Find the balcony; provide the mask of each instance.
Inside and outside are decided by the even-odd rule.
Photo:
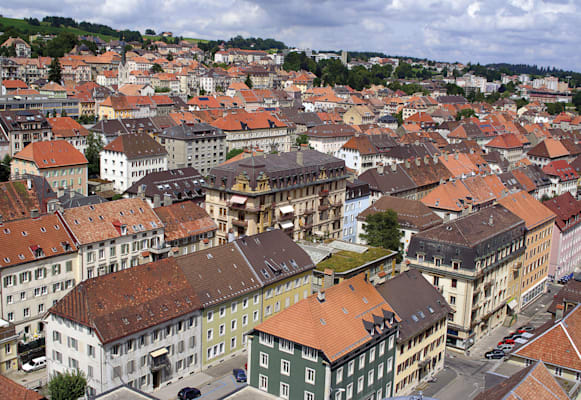
[[[336,202],[331,201],[330,203],[332,207],[337,208],[341,207],[343,204],[343,202],[339,201],[334,201]]]
[[[152,372],[158,371],[170,367],[170,362],[168,356],[168,351],[165,347],[161,349],[157,350],[150,353],[151,360],[150,364],[150,368]]]
[[[325,205],[320,205],[318,210],[321,212],[328,210],[330,208],[329,204],[323,204]]]
[[[248,221],[244,220],[236,219],[232,219],[232,225],[240,227],[244,227],[244,228],[248,227]]]
[[[284,221],[293,220],[295,216],[294,212],[290,213],[284,214],[278,216],[278,221]]]
[[[310,215],[314,213],[314,210],[312,209],[305,209],[303,213],[305,215]]]
[[[327,197],[329,194],[329,190],[325,189],[319,192],[319,196],[322,197]]]
[[[165,243],[161,244],[158,243],[148,249],[150,252],[151,253],[159,255],[162,254],[169,252],[171,249],[171,247]]]

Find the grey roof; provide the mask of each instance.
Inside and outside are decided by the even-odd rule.
[[[438,225],[442,224],[443,220],[428,207],[420,201],[389,196],[383,196],[369,207],[360,213],[357,219],[364,220],[369,215],[390,210],[396,211],[398,218],[398,222],[402,228],[409,228],[420,231],[423,231]]]
[[[107,202],[107,200],[97,195],[85,196],[75,191],[67,190],[64,195],[58,198],[59,201],[62,207],[65,209],[97,204]]]
[[[452,309],[438,290],[433,287],[422,275],[420,271],[412,269],[402,273],[391,279],[376,286],[376,288],[388,304],[392,307],[395,312],[401,319],[399,327],[400,336],[399,341],[404,342],[429,328],[441,320],[445,318]]]
[[[416,189],[418,187],[415,183],[406,173],[401,165],[397,165],[394,170],[390,167],[386,167],[383,169],[383,173],[379,173],[377,169],[371,169],[366,171],[358,177],[358,179],[368,183],[371,190],[379,191],[385,194],[395,195],[399,193]]]
[[[443,104],[464,104],[468,103],[467,99],[465,97],[457,95],[447,95],[445,96],[441,96],[437,97],[437,99],[438,103]]]
[[[310,137],[320,137],[324,138],[335,137],[350,137],[355,135],[357,131],[352,127],[348,125],[340,124],[327,124],[323,125],[320,125],[310,128],[305,134]]]
[[[138,195],[140,188],[144,189],[144,195],[148,198],[153,199],[155,195],[159,195],[162,200],[165,194],[171,195],[173,200],[184,200],[191,199],[201,201],[205,198],[205,192],[202,186],[205,180],[200,173],[195,169],[191,167],[187,167],[157,172],[151,172],[128,188],[125,193],[133,195]]]
[[[429,156],[440,155],[441,153],[433,144],[429,143],[422,143],[418,144],[410,144],[400,145],[392,148],[387,152],[385,153],[385,157],[388,157],[400,160],[404,160],[412,158],[424,158],[425,156]]]

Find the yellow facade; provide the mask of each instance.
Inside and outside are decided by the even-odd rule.
[[[263,292],[263,307],[262,311],[265,320],[305,298],[311,295],[312,271],[307,272],[285,279],[264,287]]]
[[[548,272],[552,233],[552,229],[554,220],[551,220],[528,231],[525,236],[526,250],[520,280],[519,306],[524,307],[541,294],[544,293],[545,283],[548,278]]]
[[[43,176],[55,192],[60,188],[65,188],[74,190],[84,195],[88,195],[88,169],[87,165],[81,165],[67,166],[59,168],[37,168],[36,164],[30,161],[14,158],[11,164],[11,172],[12,176],[17,176],[27,174]]]
[[[14,327],[10,326],[2,329],[0,329],[0,374],[4,374],[18,370],[18,354],[17,347],[18,337],[15,333]]]
[[[136,118],[133,114],[133,110],[130,109],[126,110],[115,110],[113,107],[109,106],[100,105],[98,109],[98,117],[101,121],[101,119],[117,119]]]

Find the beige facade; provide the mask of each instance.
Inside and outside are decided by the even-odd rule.
[[[19,370],[18,369],[18,352],[17,347],[18,337],[16,333],[14,325],[0,319],[0,374],[4,374]]]
[[[43,176],[56,192],[60,188],[73,190],[84,195],[88,195],[88,168],[87,164],[49,168],[38,168],[34,162],[22,159],[14,158],[11,164],[12,176],[17,176],[25,174],[38,175]]]

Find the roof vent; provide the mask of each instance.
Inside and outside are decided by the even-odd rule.
[[[317,300],[321,303],[323,303],[325,300],[325,292],[323,291],[319,291],[317,294]]]

